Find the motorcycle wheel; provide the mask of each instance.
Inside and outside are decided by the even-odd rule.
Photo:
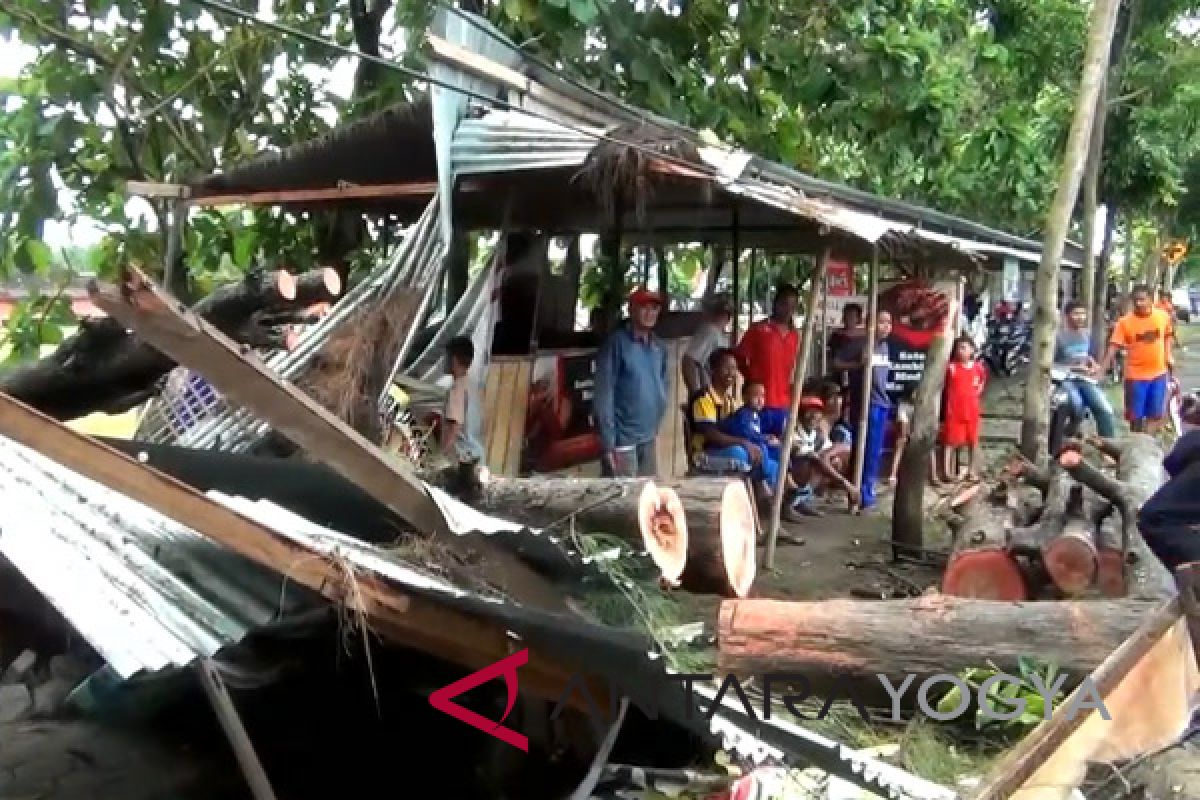
[[[1058,408],[1052,414],[1049,422],[1048,439],[1048,448],[1051,458],[1056,458],[1061,450],[1063,442],[1067,437],[1067,430],[1070,425],[1070,412],[1064,408]]]

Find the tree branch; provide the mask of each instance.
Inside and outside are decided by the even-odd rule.
[[[99,66],[112,72],[114,84],[119,77],[122,86],[156,104],[164,102],[158,94],[136,80],[131,73],[123,69],[124,54],[117,58],[103,52],[92,44],[78,39],[59,29],[37,16],[0,0],[0,11],[19,21],[35,28],[51,42],[68,51],[92,60]],[[187,128],[167,106],[163,121],[181,146],[199,167],[211,170],[215,168],[213,156],[204,154],[186,133]],[[114,113],[120,127],[123,115]],[[111,99],[111,87],[108,93]]]

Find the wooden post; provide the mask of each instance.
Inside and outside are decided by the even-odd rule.
[[[828,332],[827,328],[828,312],[828,270],[824,268],[821,272],[822,284],[821,294],[820,341],[820,352],[819,371],[822,376],[826,375],[828,370],[828,349],[827,342]]]
[[[190,305],[193,301],[183,250],[183,241],[189,208],[185,202],[172,199],[169,203],[168,213],[170,224],[167,235],[163,283],[167,290],[178,300]]]
[[[732,322],[731,337],[730,341],[735,347],[738,339],[741,304],[739,255],[740,257],[740,238],[739,205],[735,202],[732,209],[732,250],[731,254],[732,262],[732,298],[735,311]]]
[[[747,285],[747,296],[749,308],[749,319],[752,321],[754,317],[753,309],[753,305],[755,301],[755,294],[754,289],[757,270],[757,260],[758,250],[755,248],[751,248],[750,255],[750,268]]]
[[[876,320],[878,309],[878,288],[879,254],[878,245],[874,245],[870,266],[868,296],[868,321],[865,347],[867,351],[865,355],[866,362],[863,368],[863,381],[861,389],[861,407],[859,411],[858,426],[855,432],[855,486],[861,492],[864,480],[864,470],[865,448],[870,406],[869,400],[873,367],[872,365],[876,331]]]
[[[827,246],[819,256],[815,272],[811,277],[806,309],[804,327],[798,357],[795,363],[791,391],[791,400],[781,450],[780,464],[772,502],[770,524],[766,547],[765,568],[772,569],[789,463],[799,405],[803,390],[811,349],[808,345],[815,330],[815,311],[831,249]]]

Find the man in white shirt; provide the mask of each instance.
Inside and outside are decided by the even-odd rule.
[[[732,319],[733,307],[728,297],[722,293],[708,297],[704,302],[702,322],[693,335],[682,359],[682,376],[687,387],[689,397],[711,385],[711,377],[708,371],[709,358],[716,349],[727,346],[725,331]]]

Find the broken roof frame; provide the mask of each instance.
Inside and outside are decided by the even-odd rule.
[[[181,189],[189,203],[245,202],[262,189],[262,201],[302,208],[321,207],[320,202],[353,203],[376,191],[394,190],[393,207],[378,197],[364,207],[414,216],[413,201],[435,189],[447,200],[440,211],[444,241],[449,241],[456,223],[479,222],[479,206],[488,206],[487,187],[506,187],[536,201],[537,184],[510,184],[520,176],[538,175],[545,182],[568,183],[605,142],[621,145],[621,128],[640,126],[686,145],[695,158],[647,156],[654,179],[705,189],[711,200],[676,209],[657,209],[649,226],[636,219],[599,220],[594,212],[581,218],[560,207],[538,218],[546,224],[516,224],[560,232],[616,226],[629,241],[714,241],[732,236],[734,205],[742,211],[740,243],[785,251],[816,253],[830,241],[864,260],[873,244],[894,260],[951,266],[1010,257],[1026,263],[1041,261],[1041,244],[948,214],[823,181],[743,151],[712,145],[698,132],[567,79],[527,55],[483,18],[457,9],[439,7],[429,32],[431,89],[428,100],[387,110],[338,128],[323,137],[257,158],[224,173],[204,177]],[[1063,266],[1078,267],[1081,247],[1067,242]],[[389,165],[352,163],[366,151]],[[768,220],[757,231],[750,211]],[[485,220],[497,224],[493,207]],[[399,151],[411,156],[398,165]]]
[[[206,538],[230,555],[261,566],[364,615],[379,632],[401,644],[474,669],[509,653],[519,640],[540,655],[526,665],[523,687],[550,701],[584,702],[577,694],[568,694],[574,669],[589,678],[591,697],[603,700],[611,689],[634,693],[633,702],[647,703],[684,728],[715,738],[751,763],[813,764],[894,800],[954,800],[954,792],[799,728],[772,720],[745,720],[724,706],[708,714],[672,679],[659,657],[627,634],[567,616],[511,604],[483,596],[424,573],[383,550],[329,530],[272,503],[198,491],[0,393],[0,436],[0,452],[46,465],[30,485],[36,490],[59,484],[102,489],[108,503],[125,511],[133,510],[180,540]],[[157,579],[144,580],[133,570],[131,583],[113,592],[123,598],[105,621],[70,599],[73,585],[54,570],[41,570],[34,576],[37,586],[107,659],[120,652],[118,672],[124,677],[165,667],[212,666],[210,659],[247,631],[231,630],[216,636],[197,636],[177,623],[194,611],[187,596],[156,591]],[[76,524],[63,529],[61,540],[81,550],[80,567],[98,570],[91,578],[103,581],[104,568],[87,558],[125,535],[116,514],[107,532]],[[133,651],[125,638],[140,638],[129,627],[150,617],[171,639],[172,648],[165,660],[159,647]],[[621,663],[598,671],[597,646]],[[125,593],[134,584],[144,591]],[[81,627],[81,614],[91,621]]]

